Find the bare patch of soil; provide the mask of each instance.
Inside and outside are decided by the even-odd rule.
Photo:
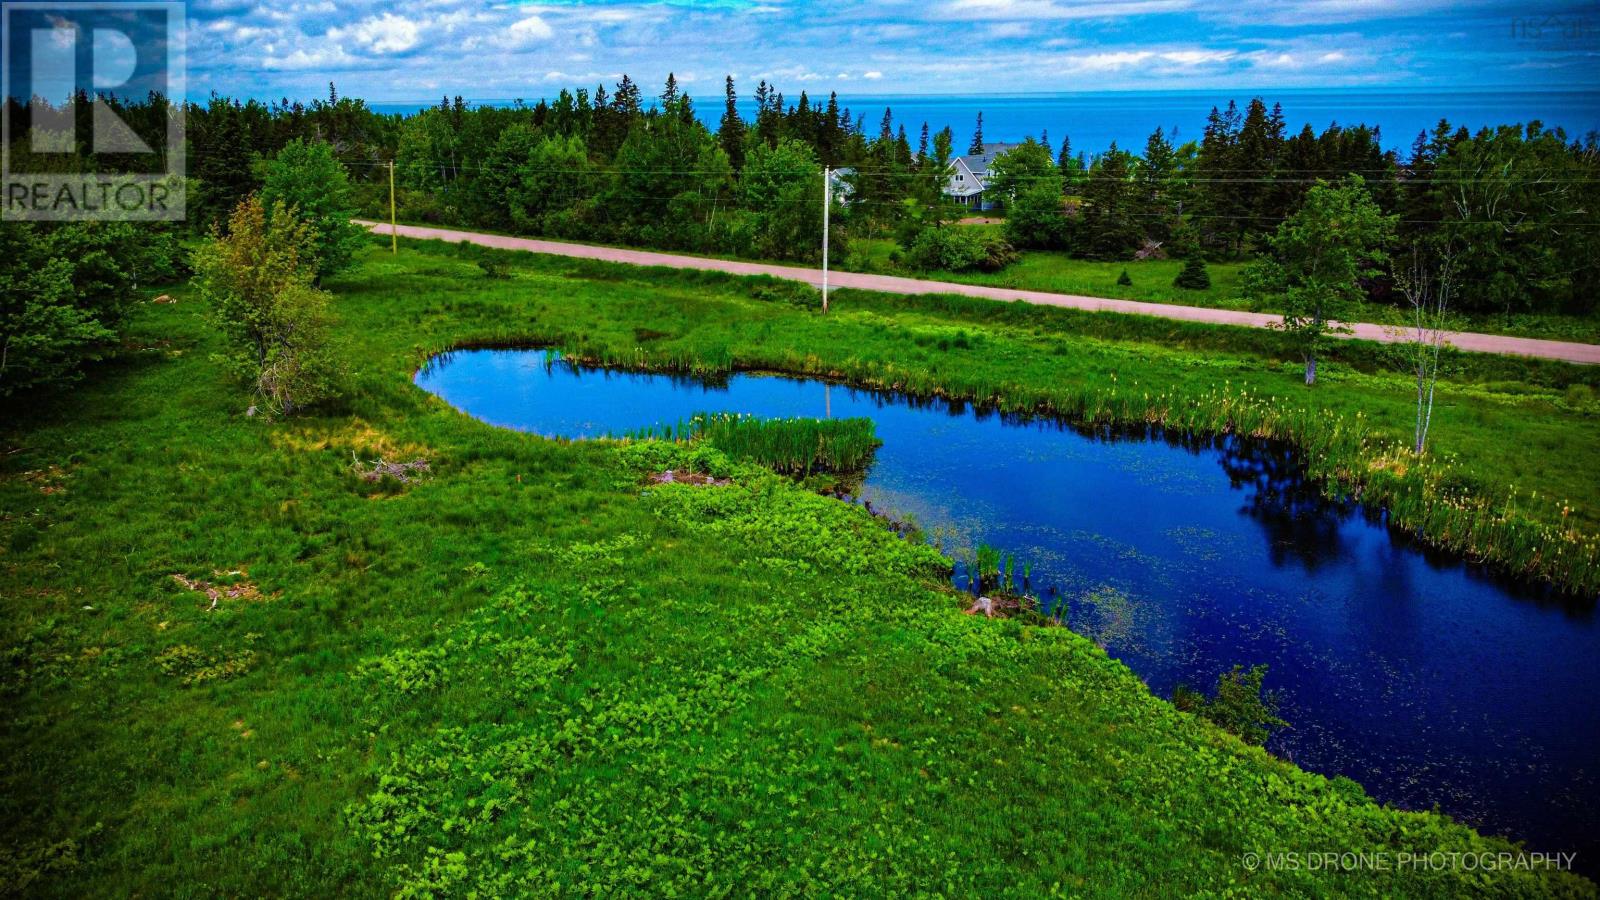
[[[718,479],[705,474],[687,471],[669,469],[658,473],[653,473],[648,477],[651,484],[685,484],[699,486],[725,486],[733,484],[731,479]]]

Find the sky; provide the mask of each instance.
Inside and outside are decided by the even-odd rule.
[[[445,93],[475,100],[538,99],[568,87],[610,85],[626,72],[653,94],[669,72],[697,99],[720,96],[724,75],[733,74],[746,95],[763,78],[788,93],[837,91],[845,95],[954,94],[1218,88],[1600,88],[1600,3],[1534,3],[1499,0],[1280,0],[1265,3],[1170,0],[889,0],[878,2],[763,0],[496,3],[470,0],[419,0],[406,4],[364,0],[191,0],[188,7],[189,93],[300,99],[325,96],[329,80],[345,95],[376,101],[430,100]]]

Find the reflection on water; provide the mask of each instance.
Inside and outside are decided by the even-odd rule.
[[[742,374],[713,383],[682,377],[575,369],[539,351],[482,351],[454,353],[419,373],[418,384],[486,422],[553,437],[594,437],[687,418],[697,411],[732,411],[767,416],[871,416],[884,443],[860,490],[861,499],[967,547],[988,543],[1031,565],[1031,585],[1165,696],[1179,683],[1208,686],[1233,664],[1266,663],[1291,727],[1275,736],[1268,748],[1315,772],[1349,775],[1382,800],[1410,808],[1439,807],[1486,830],[1526,839],[1533,851],[1578,851],[1579,866],[1600,856],[1592,812],[1600,802],[1600,712],[1587,700],[1600,646],[1593,606],[1486,573],[1386,527],[1379,512],[1322,497],[1292,453],[1273,443],[1015,419],[958,403],[914,399],[791,378]]]

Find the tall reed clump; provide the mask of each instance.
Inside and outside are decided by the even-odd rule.
[[[798,418],[768,419],[737,413],[698,413],[687,421],[638,431],[628,436],[640,439],[661,439],[683,441],[702,440],[729,456],[751,461],[784,474],[804,476],[822,472],[840,473],[865,471],[880,441],[876,438],[872,420],[865,418],[830,419]]]
[[[1088,425],[1143,425],[1198,434],[1233,434],[1287,442],[1300,450],[1309,472],[1330,496],[1355,499],[1387,513],[1389,522],[1434,546],[1585,596],[1600,594],[1600,539],[1567,524],[1562,505],[1547,498],[1540,510],[1537,497],[1493,496],[1460,488],[1447,458],[1414,456],[1401,442],[1378,438],[1361,412],[1349,417],[1225,383],[1205,391],[1150,391],[1139,386],[1088,384],[1042,387],[986,378],[981,371],[934,372],[861,358],[825,361],[812,353],[785,350],[769,358],[689,361],[676,354],[657,354],[641,350],[631,355],[587,354],[587,359],[601,364],[698,374],[725,373],[739,369],[786,372],[845,380],[859,386],[919,397],[968,402],[1006,414],[1055,417]]]

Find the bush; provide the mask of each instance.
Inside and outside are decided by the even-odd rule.
[[[1017,255],[1013,247],[1004,239],[987,235],[975,229],[957,226],[928,228],[919,233],[905,255],[905,264],[918,271],[944,270],[954,272],[974,270],[989,272],[997,271],[1015,261]]]
[[[1052,250],[1064,248],[1067,244],[1068,222],[1064,209],[1059,179],[1046,179],[1021,192],[1012,203],[1007,213],[1004,228],[1007,239],[1017,247]]]
[[[194,263],[200,295],[210,306],[211,318],[229,340],[229,352],[222,357],[253,385],[266,410],[285,414],[337,395],[338,368],[330,351],[327,337],[329,295],[313,286],[316,234],[309,224],[296,218],[280,201],[269,217],[258,196],[244,200],[230,216],[227,234],[214,231],[211,239],[195,253]]]
[[[177,239],[168,229],[147,224],[92,222],[57,224],[0,222],[0,397],[7,397],[48,384],[64,384],[76,379],[82,362],[99,358],[112,344],[141,284],[177,278],[181,268],[173,262]]]
[[[1235,664],[1232,670],[1219,676],[1215,696],[1210,698],[1181,684],[1174,689],[1173,703],[1177,708],[1202,716],[1253,745],[1261,746],[1273,732],[1289,724],[1278,716],[1279,699],[1276,693],[1263,691],[1263,682],[1268,668],[1264,665],[1257,665],[1248,670]]]
[[[1132,286],[1133,283],[1126,269],[1121,271],[1116,283],[1120,286]]]
[[[1187,259],[1183,268],[1173,282],[1176,287],[1193,290],[1204,290],[1209,288],[1211,283],[1204,261],[1197,256],[1192,256]]]

